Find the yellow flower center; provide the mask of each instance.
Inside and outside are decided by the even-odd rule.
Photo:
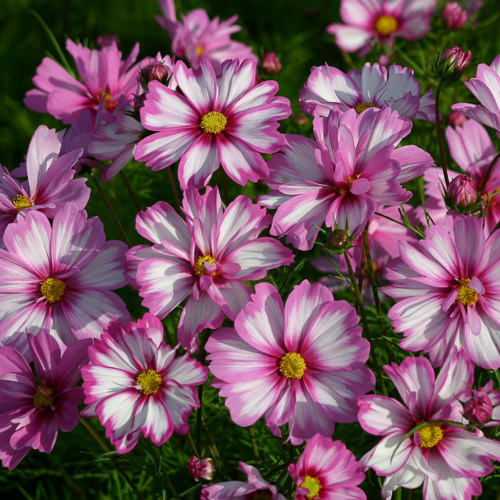
[[[358,114],[362,113],[365,110],[372,107],[378,108],[377,107],[374,103],[368,102],[360,102],[362,103],[358,103],[355,107],[355,109],[357,113]]]
[[[458,294],[456,300],[460,302],[466,306],[472,306],[477,302],[478,298],[478,293],[471,287],[467,284],[472,280],[468,279],[462,279],[458,281],[460,286]]]
[[[197,56],[201,56],[204,52],[204,47],[202,45],[198,45],[196,48],[196,54]]]
[[[216,134],[221,132],[225,129],[227,122],[225,115],[217,111],[210,111],[202,116],[200,123],[200,127],[204,132],[209,133]]]
[[[110,112],[114,111],[118,103],[118,99],[113,97],[108,87],[104,90],[98,90],[96,98],[99,105],[103,100],[103,105],[105,110]]]
[[[19,194],[14,196],[15,197],[11,200],[16,209],[20,211],[21,210],[31,207],[33,204],[31,200],[27,197],[24,195]]]
[[[213,256],[209,255],[205,256],[199,257],[195,264],[194,265],[194,271],[196,275],[200,276],[205,275],[207,274],[205,265],[205,261],[214,266],[216,266],[216,262]],[[212,276],[216,276],[217,272],[215,269],[214,271],[210,273]]]
[[[375,23],[375,29],[380,36],[386,36],[393,32],[397,30],[398,26],[398,22],[397,19],[390,15],[382,15],[378,17]]]
[[[53,395],[54,394],[52,389],[46,387],[40,386],[35,394],[33,398],[33,406],[48,406],[52,405]]]
[[[48,302],[52,303],[60,301],[65,291],[66,287],[65,282],[59,279],[55,278],[48,278],[44,281],[43,281],[40,287],[40,291],[42,295]]]
[[[279,370],[284,377],[289,378],[301,379],[307,367],[305,362],[303,358],[300,354],[295,352],[287,353],[281,358],[279,365]]]
[[[312,499],[317,497],[320,490],[322,486],[320,481],[317,477],[313,477],[308,475],[306,475],[304,482],[300,485],[301,487],[306,488],[309,490],[309,494],[307,496],[308,499]]]
[[[139,374],[136,379],[137,382],[142,389],[142,393],[145,395],[155,394],[159,389],[161,385],[162,381],[162,377],[154,370],[150,369],[146,371]]]
[[[437,445],[441,441],[443,437],[443,433],[439,424],[431,424],[417,431],[420,437],[420,447],[425,448],[431,448]]]

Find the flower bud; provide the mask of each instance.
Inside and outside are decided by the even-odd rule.
[[[445,22],[448,29],[452,30],[456,30],[463,26],[467,21],[468,18],[467,13],[457,2],[449,2],[443,10],[442,17]]]
[[[303,113],[299,113],[299,114],[293,116],[293,123],[299,126],[300,127],[302,126],[306,126],[310,124],[310,120],[309,116]]]
[[[435,71],[440,78],[444,79],[455,80],[459,78],[469,65],[471,57],[471,51],[465,51],[457,46],[443,52],[436,62],[435,67]]]
[[[471,423],[478,423],[482,425],[492,418],[492,403],[487,392],[484,387],[478,390],[472,390],[470,394],[470,399],[464,403],[464,415]]]
[[[199,459],[193,455],[189,461],[188,465],[189,471],[191,475],[195,481],[199,481],[200,479],[204,479],[208,481],[212,480],[216,472],[215,467],[211,458],[207,458]]]
[[[274,52],[267,52],[263,57],[262,63],[262,67],[264,71],[271,74],[281,72],[281,64],[279,59]]]
[[[336,229],[327,235],[327,243],[330,248],[334,250],[342,250],[347,246],[349,242],[349,238],[345,230],[340,229]]]
[[[171,75],[171,70],[160,61],[153,61],[153,62],[141,70],[140,77],[142,86],[146,89],[148,83],[155,80],[160,82],[166,84]]]
[[[468,208],[474,205],[476,202],[478,191],[478,187],[476,181],[464,174],[460,174],[451,181],[448,187],[446,198],[450,205],[462,208]]]
[[[456,127],[460,127],[467,121],[467,117],[462,113],[458,111],[451,111],[449,115],[448,116],[448,121],[449,125]]]

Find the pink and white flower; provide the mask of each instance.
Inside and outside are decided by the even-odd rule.
[[[317,433],[312,439],[308,440],[304,449],[296,464],[290,464],[288,470],[297,487],[294,500],[312,500],[317,499],[332,500],[337,499],[366,500],[366,494],[357,486],[364,481],[365,477],[361,464],[357,462],[353,453],[340,441],[334,441]]]
[[[395,148],[410,131],[413,124],[408,120],[400,117],[396,111],[387,108],[382,110],[368,109],[359,115],[352,109],[342,113],[333,110],[327,118],[316,116],[314,123],[316,141],[296,135],[286,135],[289,146],[269,160],[270,176],[267,183],[273,191],[269,194],[260,197],[259,202],[269,208],[277,208],[271,229],[271,235],[287,235],[287,241],[302,250],[311,249],[316,239],[320,226],[324,223],[332,229],[337,225],[343,229],[349,229],[355,239],[360,234],[378,207],[385,205],[398,205],[408,200],[412,196],[400,184],[418,176],[434,163],[431,156],[420,148],[411,145]]]
[[[263,416],[272,433],[280,437],[280,426],[288,424],[290,443],[297,445],[319,433],[325,436],[331,436],[336,422],[355,422],[357,396],[372,390],[374,386],[374,374],[365,366],[371,345],[361,336],[361,328],[357,326],[359,319],[353,307],[345,301],[335,301],[330,291],[321,284],[311,284],[306,280],[294,288],[284,305],[276,288],[268,283],[258,283],[250,301],[236,317],[233,328],[223,328],[210,336],[205,347],[209,354],[210,370],[216,377],[213,384],[220,389],[219,395],[225,398],[233,421],[241,426],[251,426]]]
[[[450,357],[436,378],[429,360],[422,357],[406,357],[399,366],[394,363],[383,368],[396,387],[404,404],[393,398],[379,395],[361,396],[358,400],[359,408],[358,419],[364,431],[384,437],[372,450],[362,457],[361,462],[381,476],[386,476],[382,492],[383,499],[391,498],[392,492],[400,487],[415,489],[423,483],[423,500],[440,500],[444,499],[469,500],[474,496],[481,494],[481,485],[477,478],[491,474],[493,467],[490,460],[500,460],[500,442],[488,439],[479,431],[473,433],[460,426],[450,425],[445,421],[463,422],[461,404],[457,397],[464,389],[472,384],[473,368],[465,353],[461,351]]]
[[[239,16],[235,15],[221,23],[218,16],[210,20],[206,11],[202,9],[196,9],[183,16],[181,21],[177,20],[175,9],[174,0],[159,0],[160,6],[163,12],[163,16],[156,16],[157,22],[165,29],[172,39],[172,51],[174,55],[188,60],[192,67],[198,67],[203,57],[218,66],[226,60],[237,59],[241,61],[248,58],[257,63],[257,57],[252,52],[252,48],[242,43],[231,39],[231,34],[240,31],[240,27],[234,24]]]
[[[42,331],[36,336],[28,335],[30,357],[34,360],[36,379],[26,359],[13,347],[0,346],[0,399],[2,403],[0,410],[0,457],[3,465],[11,470],[26,456],[31,448],[49,454],[54,447],[59,430],[66,432],[73,430],[79,423],[79,413],[78,406],[83,400],[83,390],[75,385],[80,377],[80,366],[87,361],[87,348],[90,343],[89,339],[78,341],[63,349],[47,331]]]
[[[435,121],[434,107],[434,98],[430,89],[421,99],[421,87],[412,69],[393,64],[387,68],[376,63],[365,63],[362,71],[351,70],[347,73],[326,64],[320,67],[313,67],[304,88],[300,94],[300,102],[303,110],[310,114],[318,114],[322,116],[328,116],[329,112],[336,108],[344,111],[353,108],[359,113],[369,108],[383,108],[388,107],[397,111],[401,116],[411,119],[423,119],[429,121]]]
[[[73,168],[77,163],[82,153],[81,148],[61,155],[61,146],[64,132],[58,132],[41,124],[36,130],[30,142],[26,158],[26,172],[28,179],[27,186],[14,178],[7,169],[0,168],[0,242],[7,225],[16,220],[19,213],[25,214],[32,210],[40,211],[48,217],[53,217],[58,211],[63,210],[67,202],[73,202],[79,210],[85,208],[90,195],[90,190],[87,186],[85,178],[75,179],[75,172]]]
[[[391,284],[381,290],[398,301],[387,313],[396,331],[405,333],[400,345],[404,350],[427,352],[434,365],[441,366],[456,347],[466,349],[474,363],[484,368],[495,369],[500,368],[500,323],[498,311],[500,311],[500,287],[496,278],[500,268],[500,233],[494,232],[489,238],[485,235],[480,217],[456,215],[444,218],[441,223],[430,228],[425,239],[415,243],[400,241],[400,257],[391,264],[386,275]]]
[[[360,50],[363,55],[370,51],[377,42],[391,47],[396,36],[411,40],[416,40],[425,36],[430,29],[430,20],[436,6],[436,0],[341,0],[340,15],[344,24],[332,24],[328,26],[327,32],[335,36],[337,45],[344,51],[353,52]]]
[[[5,250],[0,249],[0,344],[13,346],[24,355],[28,347],[26,333],[36,334],[46,328],[60,343],[68,345],[76,339],[99,337],[104,327],[112,320],[128,320],[129,315],[123,300],[110,291],[126,285],[124,271],[126,245],[120,241],[106,241],[102,222],[95,217],[88,220],[86,212],[67,205],[67,209],[56,213],[52,225],[43,213],[32,211],[8,226],[4,234]]]
[[[249,300],[251,289],[243,281],[264,279],[268,270],[290,264],[293,260],[292,252],[275,239],[258,235],[270,224],[270,218],[262,207],[254,205],[248,197],[239,196],[223,210],[218,189],[208,187],[202,196],[194,189],[188,189],[185,193],[183,207],[186,220],[180,217],[172,207],[164,202],[159,202],[137,215],[136,229],[145,238],[154,243],[152,247],[136,246],[127,253],[129,279],[143,299],[143,305],[162,319],[189,296],[180,318],[178,336],[183,348],[197,350],[197,334],[206,328],[214,329],[221,325],[225,315],[232,320]]]
[[[66,49],[73,56],[81,82],[75,78],[56,62],[48,57],[44,58],[37,70],[37,74],[33,79],[36,88],[27,92],[24,102],[27,107],[33,111],[50,114],[68,124],[72,124],[76,122],[83,111],[89,109],[95,113],[102,104],[106,111],[113,112],[122,96],[130,103],[137,88],[137,81],[138,65],[133,64],[139,52],[139,44],[135,45],[129,56],[124,62],[115,42],[105,46],[99,50],[92,50],[68,39],[66,43]]]
[[[269,175],[268,167],[260,153],[275,153],[285,144],[284,136],[277,131],[280,120],[290,116],[291,110],[288,99],[274,96],[278,90],[277,82],[268,80],[255,86],[256,63],[248,59],[242,62],[235,60],[222,63],[221,72],[217,77],[212,64],[202,61],[198,69],[189,69],[179,60],[174,67],[174,77],[182,94],[174,91],[155,81],[149,84],[149,92],[140,113],[143,126],[154,133],[143,139],[136,147],[135,158],[156,170],[166,168],[180,159],[178,176],[182,190],[188,186],[204,187],[220,164],[231,179],[242,185],[265,178]]]
[[[116,322],[110,324],[101,337],[89,349],[89,364],[82,368],[83,386],[87,406],[82,413],[86,416],[97,416],[118,453],[127,453],[135,446],[141,436],[150,437],[155,445],[160,446],[166,442],[174,432],[184,435],[189,429],[188,418],[193,409],[200,406],[195,386],[203,384],[207,380],[208,370],[202,364],[186,355],[176,356],[177,350],[164,343],[164,334],[161,320],[150,314],[146,314],[143,319],[125,326]]]

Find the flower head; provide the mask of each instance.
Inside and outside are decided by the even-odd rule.
[[[189,471],[194,480],[198,482],[200,479],[204,479],[208,481],[212,480],[215,474],[216,470],[212,458],[206,458],[200,459],[195,456],[192,456],[189,461],[188,464]]]
[[[279,59],[277,55],[273,52],[269,52],[264,55],[262,61],[262,67],[265,72],[272,74],[280,72],[282,67]]]
[[[250,301],[237,316],[233,328],[224,328],[211,335],[206,345],[211,372],[216,376],[214,385],[220,389],[220,395],[227,398],[226,405],[230,410],[233,421],[242,426],[253,425],[259,418],[264,417],[273,434],[280,435],[279,427],[288,423],[290,440],[294,444],[298,444],[318,433],[329,437],[333,431],[335,422],[351,422],[355,420],[356,397],[372,389],[374,381],[373,374],[364,364],[368,358],[369,343],[361,337],[361,330],[357,325],[359,320],[353,307],[344,301],[335,301],[326,287],[305,281],[296,286],[284,305],[276,288],[267,283],[257,284]]]
[[[476,202],[478,194],[478,187],[476,182],[467,175],[462,174],[457,176],[450,182],[446,196],[449,203],[460,208],[468,208],[474,205]]]
[[[87,406],[83,412],[84,416],[98,416],[106,431],[106,435],[116,448],[118,453],[127,453],[136,445],[141,435],[148,437],[158,446],[166,442],[174,431],[184,435],[189,429],[187,421],[193,409],[200,406],[195,386],[202,384],[206,381],[208,373],[204,366],[187,355],[176,356],[177,350],[164,343],[162,322],[152,314],[146,314],[143,319],[125,326],[116,322],[111,324],[98,340],[89,348],[89,364],[82,368],[83,386]]]
[[[461,395],[459,399],[464,404],[463,412],[464,416],[471,422],[475,424],[483,425],[487,427],[500,425],[500,392],[494,388],[491,379],[486,385],[478,389],[466,389]]]
[[[454,80],[459,78],[467,68],[469,65],[472,53],[469,51],[464,50],[457,46],[454,47],[443,52],[438,58],[435,66],[435,70],[438,76],[444,79]]]
[[[467,22],[468,16],[466,11],[461,7],[459,3],[455,2],[449,2],[445,7],[442,13],[442,17],[445,22],[448,29],[452,30],[456,30],[463,26]]]

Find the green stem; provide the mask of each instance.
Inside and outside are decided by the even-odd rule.
[[[162,485],[161,490],[162,494],[162,498],[166,498],[166,493],[163,487],[163,480],[164,478],[174,498],[178,498],[178,494],[173,483],[170,478],[166,472],[162,471],[161,454],[160,449],[154,446],[148,439],[144,439],[143,442],[147,448],[154,466],[157,472],[158,479]]]
[[[174,197],[178,208],[182,207],[181,206],[181,202],[176,183],[171,169],[173,167],[168,167],[166,168],[169,179],[169,180]]]
[[[441,126],[441,122],[439,108],[440,93],[443,80],[441,80],[437,87],[435,99],[435,111],[436,129],[439,149],[440,157],[440,161],[445,181],[446,187],[447,188],[449,184],[449,180],[447,168],[445,151],[444,144],[444,140]]]
[[[376,280],[374,269],[373,261],[371,257],[369,246],[367,227],[363,231],[363,245],[367,266],[368,274],[376,307],[377,312],[380,318],[382,315],[382,310],[380,300],[378,293],[377,285]]]
[[[255,433],[253,426],[252,426],[248,428],[250,436],[252,447],[253,453],[257,462],[257,463],[260,467],[261,459],[261,458],[256,438]]]
[[[187,437],[193,452],[196,457],[201,458],[202,458],[198,451],[198,449],[192,437],[190,432],[188,430],[187,434]]]
[[[133,201],[135,206],[138,211],[141,211],[142,209],[140,202],[137,195],[134,190],[128,178],[122,169],[119,173],[120,177],[125,185],[128,192]]]

